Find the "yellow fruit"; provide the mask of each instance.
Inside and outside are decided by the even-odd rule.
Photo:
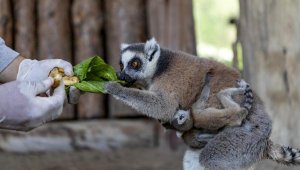
[[[59,67],[56,67],[54,68],[50,71],[49,76],[50,77],[54,79],[54,83],[53,83],[52,87],[55,88],[59,86],[61,80],[63,80],[65,85],[68,86],[74,85],[74,84],[79,82],[79,78],[75,76],[66,76],[64,73],[64,69]]]
[[[65,85],[68,86],[74,85],[75,83],[79,83],[79,78],[75,76],[65,76],[61,79],[63,79]]]

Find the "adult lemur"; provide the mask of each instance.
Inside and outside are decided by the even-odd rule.
[[[197,99],[198,94],[202,91],[208,74],[212,75],[210,82],[210,94],[206,107],[214,107],[218,109],[223,108],[217,97],[218,91],[235,86],[236,80],[240,79],[240,75],[237,71],[215,61],[203,58],[196,57],[182,52],[176,52],[161,48],[153,39],[144,43],[126,45],[122,45],[121,50],[121,77],[130,83],[137,81],[145,83],[147,90],[142,90],[123,87],[117,83],[112,82],[105,85],[105,90],[116,98],[124,102],[140,112],[150,117],[161,120],[165,122],[171,121],[178,107],[189,109]],[[300,164],[300,154],[299,150],[289,148],[273,144],[269,139],[272,124],[270,119],[266,113],[262,102],[254,92],[252,108],[244,120],[241,126],[226,127],[219,132],[202,150],[200,157],[200,162],[205,168],[212,169],[240,169],[250,167],[259,160],[263,158],[269,158],[285,164]],[[241,105],[243,96],[235,98],[235,101]]]

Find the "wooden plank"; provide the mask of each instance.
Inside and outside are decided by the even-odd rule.
[[[0,37],[2,37],[5,41],[7,46],[12,47],[13,47],[13,22],[12,13],[11,9],[12,9],[11,5],[11,1],[9,0],[0,0]]]
[[[145,4],[143,0],[126,0],[128,1],[120,0],[111,0],[109,1],[105,1],[106,18],[105,23],[106,39],[106,43],[107,61],[117,70],[119,70],[120,43],[124,43],[143,42],[146,40],[146,25],[145,18],[146,20],[145,8]],[[115,117],[134,116],[138,114],[134,111],[124,104],[110,97],[109,100],[109,112],[110,116]]]
[[[126,148],[128,149],[147,148],[152,148],[153,150],[155,140],[154,137],[154,122],[149,120],[90,120],[92,121],[61,122],[51,123],[47,124],[27,133],[25,133],[14,131],[0,130],[0,147],[1,151],[26,153],[35,152],[51,152],[72,151],[85,149],[86,150],[113,151]],[[17,142],[20,145],[16,145]]]
[[[103,16],[102,5],[101,0],[84,0],[86,1],[78,0],[74,0],[72,8],[72,22],[74,30],[74,36],[75,48],[74,46],[75,63],[78,63],[83,60],[89,57],[97,55],[103,57],[103,49],[102,36],[101,32],[103,28]],[[78,114],[80,118],[86,118],[103,117],[105,114],[104,96],[99,94],[87,93],[81,96],[78,106]]]
[[[59,1],[61,0],[40,0],[42,1],[37,1],[38,5],[38,53],[39,59],[46,59],[59,58],[67,61],[72,62],[71,41],[71,33],[70,24],[71,26],[70,17],[70,7],[71,1],[69,0]],[[67,104],[64,108],[62,118],[74,118],[74,109],[73,105],[69,105]]]
[[[196,47],[194,26],[192,2],[191,0],[174,0],[170,1],[168,0],[147,0],[147,18],[150,37],[155,37],[160,44],[165,47],[175,50],[179,50],[187,52],[192,54],[196,54]]]
[[[21,55],[25,57],[34,59],[36,56],[36,15],[35,11],[36,9],[36,5],[35,0],[14,0],[14,15],[15,33],[14,31],[15,38],[14,36],[15,42],[15,50],[22,54]]]

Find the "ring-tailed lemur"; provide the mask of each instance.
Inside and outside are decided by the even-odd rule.
[[[157,42],[153,39],[144,43],[126,45],[122,45],[121,50],[121,69],[120,77],[128,82],[143,81],[147,83],[147,90],[142,90],[123,87],[119,84],[115,82],[107,83],[104,87],[107,93],[111,94],[116,98],[124,102],[138,111],[150,117],[161,120],[166,122],[172,120],[177,108],[181,106],[184,108],[190,108],[203,88],[205,78],[208,73],[213,74],[210,83],[210,95],[206,107],[223,108],[217,97],[217,93],[221,90],[234,86],[236,80],[240,79],[239,73],[235,70],[215,61],[190,55],[186,53],[173,51],[161,48]],[[266,157],[286,164],[300,164],[300,154],[299,150],[293,149],[287,149],[285,147],[274,145],[269,139],[272,124],[270,119],[265,110],[262,102],[254,92],[252,108],[243,122],[242,126],[226,127],[217,133],[213,139],[209,141],[202,150],[200,157],[200,162],[205,168],[212,169],[239,169],[249,167],[256,163],[257,161]],[[238,103],[242,102],[243,96],[241,95],[233,99]]]

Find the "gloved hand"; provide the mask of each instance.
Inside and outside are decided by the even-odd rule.
[[[50,121],[60,116],[62,112],[65,96],[65,91],[63,82],[55,89],[52,96],[48,97],[41,97],[37,95],[45,92],[50,89],[50,88],[53,83],[53,78],[48,78],[42,81],[32,82],[34,81],[14,81],[4,84],[0,86],[0,96],[2,96],[0,99],[0,126],[1,128],[17,130],[27,131],[39,126],[48,121]]]
[[[38,61],[38,60],[25,59],[20,63],[19,68],[19,70],[17,76],[17,80],[22,81],[41,81],[47,78],[49,74],[50,71],[55,67],[59,67],[64,68],[64,71],[67,76],[73,76],[73,69],[72,65],[68,62],[60,59],[50,59]],[[78,103],[80,95],[80,91],[74,87],[72,86],[71,85],[70,92],[68,97],[68,101],[70,104],[74,104]]]

